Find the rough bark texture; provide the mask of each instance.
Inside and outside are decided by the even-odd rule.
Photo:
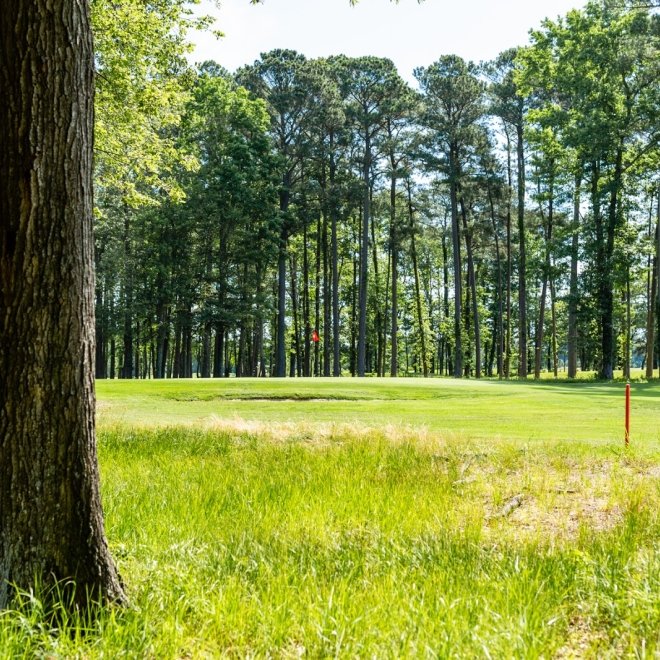
[[[5,0],[0,13],[0,154],[0,321],[2,385],[0,395],[0,607],[6,606],[12,595],[12,585],[25,590],[35,586],[35,579],[45,586],[68,580],[65,596],[83,607],[90,598],[106,601],[123,600],[121,584],[107,548],[99,494],[94,422],[94,288],[92,231],[93,53],[87,1],[59,0]]]

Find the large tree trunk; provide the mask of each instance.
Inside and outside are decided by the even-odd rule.
[[[0,111],[0,332],[2,347],[0,351],[0,530],[0,608],[6,607],[15,588],[31,590],[37,581],[46,588],[58,582],[65,597],[84,607],[90,600],[123,601],[122,587],[106,543],[98,483],[94,412],[94,286],[92,224],[93,56],[88,3],[63,0],[7,0],[0,13],[0,89],[4,90]]]

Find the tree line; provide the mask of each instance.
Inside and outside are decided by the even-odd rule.
[[[255,376],[430,375],[522,377],[595,370],[601,378],[612,378],[614,370],[643,366],[649,378],[658,364],[660,240],[659,114],[660,16],[651,8],[598,0],[531,31],[529,44],[477,65],[450,54],[415,70],[415,88],[403,80],[390,60],[375,57],[310,59],[290,50],[271,51],[232,75],[211,61],[191,69],[183,58],[185,33],[156,24],[171,47],[156,58],[141,58],[140,87],[126,83],[137,76],[123,69],[123,50],[149,51],[148,24],[119,38],[110,24],[98,58],[100,116],[96,160],[96,376],[134,378]]]

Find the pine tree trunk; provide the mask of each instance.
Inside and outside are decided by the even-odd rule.
[[[288,235],[284,222],[280,234],[280,241],[278,259],[278,310],[277,321],[276,350],[276,362],[275,377],[286,377],[286,273],[287,249]],[[288,181],[284,181],[284,188],[280,193],[280,210],[283,215],[288,211],[289,201]]]
[[[460,238],[460,233],[458,211],[458,196],[457,192],[458,182],[458,146],[453,144],[450,148],[450,192],[453,260],[454,282],[454,356],[453,375],[458,378],[462,377],[463,363],[463,351],[461,339],[461,316],[462,292],[461,269]]]
[[[525,170],[522,113],[517,128],[517,160],[518,194],[517,204],[519,241],[519,360],[518,376],[526,379],[528,371],[527,339],[528,335],[527,322],[526,287],[526,246],[524,222],[525,182]]]
[[[303,322],[303,376],[308,377],[311,375],[310,369],[311,363],[310,341],[311,335],[309,294],[309,270],[308,241],[307,222],[305,222],[303,228],[303,287],[302,300]]]
[[[658,260],[660,252],[660,200],[659,198],[658,222],[656,225],[654,245],[655,245],[655,254],[652,261],[650,276],[650,280],[647,311],[646,342],[646,371],[645,375],[648,380],[653,377],[654,366],[655,328],[656,301],[658,288]]]
[[[618,146],[610,190],[604,250],[604,258],[600,265],[601,269],[599,280],[600,290],[602,339],[601,343],[602,361],[599,376],[605,379],[613,379],[615,344],[614,321],[613,267],[614,240],[617,223],[620,212],[620,194],[622,186],[623,170],[623,145]]]
[[[85,608],[89,601],[124,601],[123,589],[106,544],[100,498],[95,436],[94,351],[94,287],[92,221],[93,85],[93,55],[88,3],[63,0],[5,0],[0,13],[0,87],[3,91],[0,114],[0,321],[2,386],[0,397],[0,609],[8,606],[15,587],[30,591],[38,580],[45,589],[58,582],[64,597]]]
[[[392,377],[396,377],[398,373],[398,263],[398,235],[396,223],[396,171],[393,154],[390,156],[392,172],[390,182],[390,240],[391,262],[391,295],[392,299],[391,310],[391,351],[390,374]]]
[[[581,166],[575,176],[573,203],[573,215],[571,249],[570,281],[568,307],[568,378],[576,378],[577,374],[577,319],[578,297],[578,269],[579,247],[580,205],[580,194],[582,175]]]
[[[339,313],[339,275],[338,252],[337,219],[337,214],[333,207],[331,214],[331,241],[332,283],[332,319],[333,341],[333,376],[338,377],[341,375],[340,340],[339,329],[340,322]]]
[[[331,336],[332,331],[331,326],[331,276],[330,249],[328,231],[328,218],[324,212],[322,225],[323,273],[323,376],[328,378],[331,374],[331,355],[332,351]]]
[[[363,202],[361,224],[360,257],[359,302],[357,353],[357,374],[360,378],[365,376],[366,354],[367,308],[368,262],[370,211],[370,182],[371,160],[371,148],[368,129],[366,135],[363,168]]]
[[[468,265],[468,283],[471,293],[472,317],[475,347],[475,378],[481,378],[481,348],[480,319],[478,309],[478,301],[476,287],[476,276],[474,264],[472,241],[472,236],[468,225],[467,212],[463,198],[461,198],[460,204],[464,230]]]
[[[542,360],[542,350],[544,337],[545,323],[545,316],[548,282],[550,275],[551,253],[550,255],[553,228],[554,212],[554,183],[552,175],[549,185],[548,215],[545,241],[545,259],[543,271],[542,289],[539,307],[539,321],[536,329],[535,346],[534,378],[538,380],[540,376]]]
[[[322,243],[322,219],[320,213],[317,219],[316,238],[315,284],[315,328],[318,333],[320,327],[321,305],[321,263],[322,259],[321,255]],[[319,342],[314,342],[314,349],[313,372],[314,376],[320,376],[320,349]]]
[[[489,185],[488,193],[491,221],[495,243],[496,259],[497,285],[497,323],[494,327],[494,335],[493,342],[497,336],[497,372],[499,379],[503,378],[504,355],[505,347],[504,343],[503,306],[502,273],[501,257],[498,231],[492,191]],[[489,375],[492,376],[492,368],[491,366]]]
[[[504,353],[504,375],[506,379],[510,379],[511,359],[511,335],[512,313],[512,270],[513,266],[512,255],[512,215],[511,211],[512,189],[511,143],[507,126],[505,122],[504,127],[507,145],[507,205],[506,228],[506,249],[507,271],[506,298],[506,333]]]
[[[375,366],[376,375],[380,377],[384,374],[382,369],[384,348],[385,343],[384,336],[384,326],[383,317],[380,305],[377,303],[380,299],[380,277],[378,265],[378,260],[377,243],[375,229],[375,221],[372,215],[371,222],[371,233],[372,253],[374,272],[374,288],[376,303],[375,317],[376,343]]]
[[[415,236],[414,215],[411,193],[411,185],[410,180],[407,180],[408,208],[411,239],[411,257],[413,269],[417,316],[418,325],[419,331],[423,376],[427,378],[429,374],[425,327],[423,313],[421,291]]]

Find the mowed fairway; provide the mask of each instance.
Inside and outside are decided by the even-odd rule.
[[[127,424],[132,426],[209,425],[218,420],[249,420],[268,424],[288,422],[353,424],[358,427],[382,428],[387,426],[410,427],[471,439],[536,441],[541,440],[575,440],[615,444],[624,438],[624,384],[553,381],[528,382],[484,380],[348,379],[259,379],[128,381],[101,381],[97,384],[100,425]],[[632,433],[636,446],[651,450],[660,449],[660,384],[634,383],[632,387]]]
[[[126,610],[107,610],[92,627],[74,616],[56,633],[33,597],[18,611],[0,613],[0,657],[163,658],[265,657],[654,658],[660,648],[660,385],[633,385],[633,432],[630,450],[623,449],[624,385],[589,383],[502,383],[494,381],[314,380],[99,382],[99,448],[108,537],[132,602]]]

